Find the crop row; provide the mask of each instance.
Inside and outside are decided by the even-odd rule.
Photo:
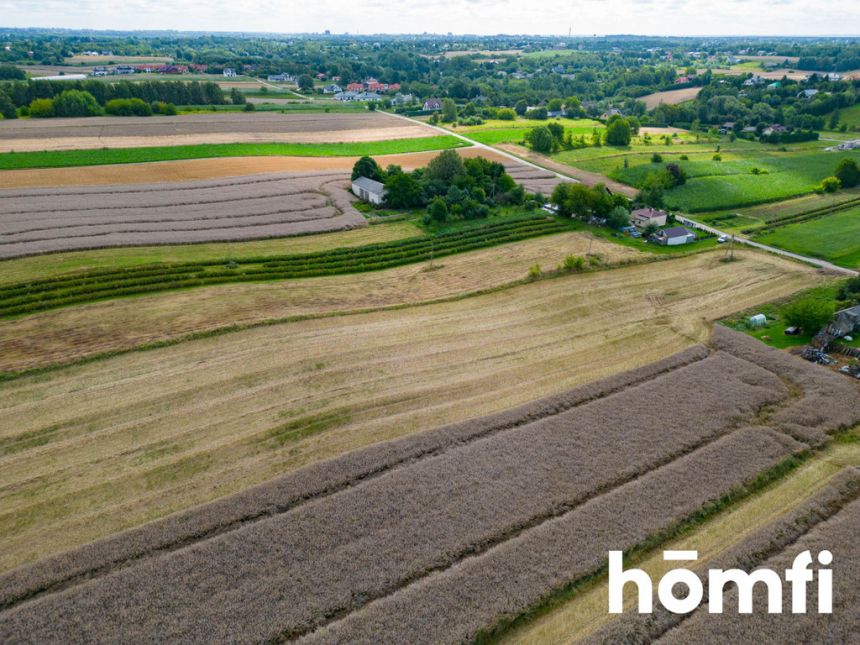
[[[106,298],[151,293],[166,290],[240,282],[302,278],[379,270],[562,231],[567,229],[563,222],[542,218],[534,218],[501,223],[458,232],[412,238],[392,242],[299,255],[245,259],[228,264],[221,261],[143,266],[121,270],[91,271],[61,277],[10,285],[0,288],[0,316],[10,316]]]
[[[752,570],[760,566],[769,558],[777,554],[824,521],[832,517],[860,495],[860,469],[847,469],[835,477],[820,491],[793,510],[746,537],[738,544],[730,548],[708,563],[707,568]],[[686,616],[669,612],[655,598],[653,614],[626,613],[594,633],[582,642],[595,645],[609,643],[653,642],[683,622]],[[705,591],[703,603],[708,601],[707,571],[697,570]],[[736,601],[725,593],[724,604],[730,614],[735,614]],[[764,604],[758,604],[758,611],[764,611]]]
[[[540,528],[573,511],[605,513],[604,497],[629,502],[632,494],[606,493],[655,471],[673,474],[636,503],[647,522],[625,522],[625,530],[648,536],[667,508],[689,512],[804,446],[787,436],[768,430],[750,430],[734,445],[706,448],[734,430],[738,419],[750,418],[764,406],[784,400],[790,394],[776,375],[725,353],[720,353],[587,404],[452,448],[439,455],[410,462],[305,505],[158,558],[125,567],[90,583],[17,606],[3,617],[4,641],[26,632],[35,640],[52,640],[52,634],[64,633],[74,640],[114,637],[121,628],[124,638],[141,639],[155,630],[168,640],[228,640],[238,632],[250,641],[313,634],[329,617],[372,610],[374,599],[397,598],[415,582],[438,579],[432,571],[458,576],[468,555],[494,552],[494,547]],[[424,640],[450,642],[452,633],[477,618],[484,619],[503,589],[476,575],[456,582],[457,593],[424,596],[452,605],[480,587],[479,612],[470,602],[440,614],[412,605],[402,628],[378,631],[394,641]],[[546,553],[547,544],[526,552],[543,563],[519,572],[505,583],[522,585],[529,574],[564,573]],[[575,521],[580,549],[584,537],[603,526],[617,527],[619,522],[597,522]],[[688,467],[685,455],[696,454],[707,451],[709,466]],[[703,469],[720,483],[715,491],[710,484],[677,486],[678,481],[698,483]],[[368,641],[364,632],[340,634],[339,642]],[[689,502],[658,500],[671,488]],[[436,627],[424,629],[408,622],[439,618]],[[488,566],[485,575],[505,577],[506,567]],[[659,512],[642,503],[653,496]],[[612,507],[610,517],[628,517]],[[595,540],[594,550],[603,549],[605,540]],[[370,622],[392,617],[387,610]],[[672,407],[669,420],[661,411]],[[522,559],[506,562],[518,567]]]
[[[852,501],[833,517],[821,523],[779,554],[763,562],[761,566],[781,573],[790,568],[796,555],[808,550],[814,559],[823,551],[830,551],[832,559],[832,613],[819,613],[818,597],[819,585],[812,583],[807,586],[807,612],[802,614],[792,613],[792,593],[786,588],[782,595],[782,613],[766,612],[767,603],[766,586],[757,584],[753,592],[754,614],[742,615],[728,609],[721,614],[712,614],[701,607],[689,618],[676,628],[668,632],[661,643],[674,644],[711,642],[715,643],[750,642],[750,635],[755,635],[757,642],[787,643],[856,643],[860,621],[860,545],[857,538],[860,533],[860,501]],[[738,607],[737,588],[725,594],[725,607]],[[821,567],[815,559],[812,567],[818,571]],[[816,570],[815,579],[821,574]]]
[[[567,411],[704,359],[708,354],[706,347],[696,345],[660,361],[502,412],[457,423],[357,450],[334,459],[314,464],[233,496],[173,516],[49,559],[0,577],[0,610],[45,590],[56,588],[77,579],[93,577],[120,565],[210,537],[225,529],[234,529],[258,518],[285,512],[305,502],[342,489],[410,461],[444,452],[450,448]]]

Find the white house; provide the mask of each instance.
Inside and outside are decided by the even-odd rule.
[[[366,202],[376,205],[380,205],[384,202],[385,196],[385,190],[384,185],[380,182],[361,176],[352,181],[352,192],[361,199]]]
[[[340,93],[344,90],[337,84],[331,84],[323,87],[323,94],[335,94]]]
[[[634,210],[631,214],[631,221],[636,227],[645,228],[650,224],[654,224],[657,226],[666,226],[668,214],[664,211],[655,209],[651,207],[647,207]]]
[[[658,231],[655,237],[658,244],[669,246],[682,245],[697,240],[696,235],[683,227],[673,227]]]
[[[222,73],[224,77],[236,77],[239,75],[238,74],[235,69],[231,68],[225,68]]]

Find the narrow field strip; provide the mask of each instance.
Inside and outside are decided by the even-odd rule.
[[[66,276],[15,284],[0,285],[0,317],[7,317],[106,298],[152,293],[167,290],[239,282],[291,279],[379,270],[496,245],[569,230],[571,226],[558,219],[543,217],[532,217],[489,224],[461,231],[406,239],[361,247],[351,247],[298,255],[245,258],[234,261],[230,268],[221,260],[192,263],[142,266],[116,270],[95,270]]]
[[[449,135],[434,136],[350,143],[234,143],[122,148],[102,148],[86,150],[65,150],[0,153],[0,170],[73,167],[169,161],[207,158],[264,156],[327,157],[398,154],[464,147],[470,145],[460,139]]]

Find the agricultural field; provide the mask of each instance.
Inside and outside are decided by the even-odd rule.
[[[607,545],[627,551],[671,533],[678,524],[787,469],[813,447],[829,444],[831,434],[860,420],[860,389],[841,376],[765,347],[741,334],[716,328],[709,349],[700,344],[637,369],[504,412],[379,445],[271,481],[264,486],[1,577],[2,640],[106,637],[114,633],[141,639],[154,631],[170,639],[225,638],[237,629],[252,639],[329,643],[367,641],[382,632],[396,640],[427,642],[468,642],[501,619],[530,609],[552,592],[602,571]],[[803,540],[819,539],[818,530],[830,531],[841,554],[854,554],[856,478],[827,492],[846,509],[821,522]],[[220,449],[234,455],[243,443],[258,452],[266,446],[286,446],[311,429],[288,422],[241,439],[234,434]],[[82,434],[62,425],[40,438],[40,452],[63,436],[62,445],[99,439],[103,451],[110,438],[90,425]],[[189,459],[169,478],[211,470],[211,457]],[[31,450],[27,440],[5,443],[14,461]],[[848,592],[853,567],[838,580],[838,588]],[[160,620],[156,606],[170,608],[171,621]],[[850,616],[850,603],[838,614],[841,626]],[[28,388],[57,388],[43,379]],[[695,618],[683,627],[698,634]],[[318,431],[338,421],[321,419]],[[672,407],[671,419],[657,412]],[[219,593],[229,583],[231,594]]]
[[[860,269],[860,205],[845,210],[804,222],[782,226],[766,233],[755,237],[757,241],[804,255],[824,259],[847,268]]]
[[[663,162],[677,163],[687,174],[687,183],[666,193],[665,200],[669,207],[692,213],[724,210],[783,200],[811,193],[824,177],[831,176],[839,159],[846,157],[860,159],[860,152],[832,152],[823,150],[825,143],[793,145],[786,151],[780,151],[777,147],[756,143],[736,141],[731,143],[723,142],[719,154],[722,160],[714,160],[715,144],[678,143],[668,147],[658,144],[647,146],[636,145],[621,151],[610,148],[563,152],[553,156],[560,162],[607,176],[617,181],[633,186],[639,186],[648,174],[662,168],[662,163],[654,163],[651,156],[656,152],[663,156]],[[689,156],[689,160],[680,160],[681,155]]]
[[[416,123],[411,124],[381,112],[365,112],[358,114],[285,114],[266,112],[248,114],[202,112],[188,115],[148,117],[102,117],[0,121],[0,152],[27,152],[51,150],[69,150],[237,143],[316,143],[320,144],[365,142],[428,137],[434,134],[432,130]]]
[[[3,191],[0,203],[0,258],[11,258],[42,253],[104,247],[227,241],[279,237],[353,228],[366,225],[365,218],[351,205],[355,199],[347,189],[349,177],[337,172],[315,174],[262,175],[224,180],[125,186],[38,189]]]
[[[690,87],[681,89],[658,92],[639,97],[638,100],[643,101],[647,109],[651,110],[660,104],[674,105],[695,99],[698,95],[702,88],[700,87]]]
[[[661,262],[540,280],[451,301],[349,315],[331,315],[224,333],[0,382],[0,438],[3,448],[0,568],[6,569],[243,489],[280,474],[378,442],[505,409],[668,356],[708,337],[710,321],[828,280],[808,267],[765,254],[743,251],[735,263],[721,263],[720,254],[704,253]],[[50,355],[55,342],[67,360],[70,341],[80,355],[100,351],[111,334],[98,333],[114,310],[99,304],[48,312],[3,323],[4,335],[24,324],[28,332],[10,338],[1,355],[10,361]],[[507,269],[490,268],[502,260],[494,254],[441,269],[442,287],[416,269],[404,275],[423,290],[391,292],[397,277],[373,276],[370,285],[378,285],[360,305],[429,299],[474,288],[463,275],[485,276],[489,285],[520,274],[539,256],[558,263],[566,250],[537,245]],[[217,321],[219,304],[199,314],[172,295],[161,315],[155,302],[148,303],[155,325],[141,323],[128,329],[131,344],[163,338],[161,328]],[[315,283],[337,304],[353,307],[355,278],[332,275]],[[295,282],[291,287],[244,301],[250,311],[271,297],[288,314]],[[298,290],[294,306],[308,313],[326,308],[326,299],[310,300]],[[244,303],[222,309],[231,324]],[[90,338],[68,339],[69,325]],[[444,268],[452,258],[436,260]]]
[[[476,141],[489,145],[493,145],[501,143],[517,143],[522,142],[526,132],[535,127],[546,125],[546,121],[535,120],[518,117],[515,121],[495,120],[487,120],[483,124],[475,126],[457,126],[456,128],[448,126],[451,130],[461,133]],[[604,126],[601,122],[589,119],[578,119],[558,118],[550,121],[562,125],[575,136],[583,135],[589,138],[595,129],[603,132]]]

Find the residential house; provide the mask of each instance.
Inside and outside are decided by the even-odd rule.
[[[95,77],[100,77],[107,76],[109,72],[106,67],[102,66],[94,67],[91,74]]]
[[[345,89],[349,92],[360,92],[364,90],[364,83],[348,83]]]
[[[683,245],[694,241],[697,239],[696,235],[680,225],[679,227],[664,228],[657,232],[655,239],[659,244],[669,246]]]
[[[136,70],[133,66],[127,65],[118,65],[112,69],[113,74],[119,75],[123,75],[134,74]]]
[[[675,84],[686,84],[691,82],[693,80],[688,76],[680,76],[675,79]]]
[[[797,94],[796,98],[801,99],[810,99],[819,93],[817,89],[805,89]]]
[[[758,75],[753,75],[752,77],[744,81],[743,86],[754,86],[762,84],[765,82],[765,79]]]
[[[860,305],[841,310],[836,313],[830,327],[841,336],[852,334],[856,332],[860,332]]]
[[[423,108],[424,111],[437,111],[441,110],[441,100],[437,98],[430,98],[424,101]]]
[[[664,211],[649,207],[637,209],[632,211],[631,216],[631,220],[634,225],[640,228],[645,228],[650,224],[654,224],[657,226],[665,226],[667,222],[668,214]]]
[[[277,74],[268,75],[267,80],[271,82],[290,83],[295,82],[296,78],[292,75],[287,73],[283,73]]]
[[[231,68],[224,68],[222,73],[224,77],[235,77],[239,76],[239,75],[235,69]]]
[[[323,87],[323,94],[334,94],[341,93],[343,90],[339,85],[335,84],[331,84]]]
[[[762,133],[764,136],[768,136],[772,134],[784,134],[790,131],[788,128],[782,125],[778,124],[774,124],[765,128]]]
[[[602,120],[607,120],[612,116],[617,115],[621,116],[622,114],[621,110],[616,108],[610,108],[601,115],[600,118]]]
[[[415,97],[411,94],[403,94],[398,92],[391,100],[391,105],[406,105],[412,103]]]
[[[718,130],[719,134],[726,134],[734,130],[735,124],[734,122],[725,122]]]
[[[383,183],[361,176],[352,181],[352,192],[362,200],[375,205],[380,205],[384,203],[385,195],[386,192]]]

